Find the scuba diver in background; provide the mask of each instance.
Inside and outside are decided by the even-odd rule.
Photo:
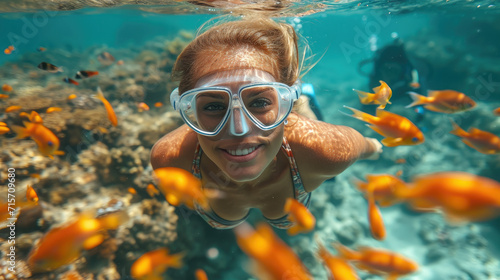
[[[425,95],[426,92],[424,75],[420,75],[418,70],[410,60],[407,54],[401,39],[397,38],[390,44],[385,46],[377,51],[373,58],[367,59],[360,62],[358,66],[358,71],[362,74],[369,77],[369,88],[374,88],[379,86],[381,80],[387,83],[392,90],[392,94],[391,103],[401,105],[408,105],[412,100],[407,93],[410,91]],[[369,75],[365,73],[362,68],[371,61],[373,64],[373,69]],[[417,106],[416,111],[418,115],[417,122],[423,118],[423,109]],[[430,69],[429,65],[423,63],[420,68],[424,70]],[[428,71],[421,71],[427,74]]]
[[[379,86],[381,80],[387,83],[392,88],[392,95],[391,102],[402,105],[408,105],[412,100],[407,92],[412,91],[417,93],[426,95],[425,81],[425,77],[430,67],[422,61],[413,60],[421,65],[415,67],[407,54],[403,43],[401,39],[397,38],[390,44],[385,46],[377,51],[373,58],[367,59],[360,62],[358,66],[358,71],[362,74],[369,77],[368,88],[374,88]],[[371,61],[373,64],[373,69],[369,75],[363,71],[363,67]],[[420,74],[424,71],[424,75]]]

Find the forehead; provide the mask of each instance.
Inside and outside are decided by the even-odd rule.
[[[196,65],[192,79],[198,85],[200,79],[205,78],[211,75],[216,75],[216,73],[224,72],[228,73],[233,70],[252,69],[257,69],[269,73],[276,81],[277,74],[275,63],[270,57],[263,52],[252,47],[240,47],[238,48],[214,49],[205,50],[199,53],[196,61]]]
[[[243,84],[254,83],[267,83],[276,81],[274,77],[269,73],[265,71],[258,69],[252,68],[250,69],[241,69],[225,70],[206,75],[200,78],[195,84],[195,88],[203,87],[218,86],[224,85],[229,87],[233,87],[237,88]]]

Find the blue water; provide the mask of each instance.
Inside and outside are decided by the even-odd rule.
[[[466,93],[479,104],[475,110],[450,116],[426,111],[422,116],[404,107],[410,101],[404,93],[394,94],[395,102],[388,109],[413,119],[424,132],[427,140],[422,146],[385,148],[379,161],[359,161],[332,182],[325,182],[313,195],[311,211],[319,220],[315,232],[288,238],[284,232],[277,232],[298,254],[317,279],[326,279],[326,273],[314,256],[314,233],[329,242],[351,236],[352,246],[366,245],[395,250],[417,261],[421,270],[403,279],[500,279],[500,220],[450,227],[439,214],[416,214],[401,205],[382,209],[388,232],[386,240],[380,243],[370,237],[366,217],[366,202],[350,183],[352,177],[364,178],[366,174],[403,172],[403,179],[407,180],[416,175],[437,171],[465,171],[500,181],[500,159],[498,155],[484,155],[463,144],[457,137],[447,133],[451,130],[450,117],[460,123],[463,128],[475,127],[500,135],[500,118],[493,115],[492,110],[500,106],[500,8],[496,7],[497,1],[451,1],[447,7],[446,1],[343,1],[338,4],[327,1],[308,1],[318,12],[302,17],[288,17],[281,19],[293,25],[312,50],[311,62],[318,62],[302,80],[313,84],[326,122],[353,127],[366,136],[382,139],[362,122],[341,114],[344,105],[360,108],[359,100],[352,89],[370,91],[369,80],[359,69],[360,62],[376,57],[377,52],[398,38],[403,42],[410,60],[419,70],[423,88],[431,90],[451,89]],[[127,187],[132,186],[140,190],[138,197],[130,200],[131,208],[150,198],[144,190],[147,180],[143,178],[151,173],[148,156],[151,146],[168,128],[155,126],[158,118],[164,118],[164,107],[138,115],[134,104],[140,101],[167,103],[171,84],[159,82],[165,91],[146,87],[144,96],[134,95],[124,80],[142,79],[143,72],[166,77],[164,67],[150,72],[138,57],[141,52],[148,51],[159,55],[165,47],[164,42],[181,37],[180,30],[196,34],[198,28],[214,17],[228,12],[222,9],[189,6],[193,11],[177,15],[168,13],[169,5],[160,13],[143,11],[137,6],[106,8],[84,8],[73,11],[50,11],[36,8],[23,10],[6,4],[0,17],[0,47],[2,51],[12,44],[17,49],[10,55],[0,54],[0,85],[7,83],[14,87],[14,96],[19,97],[35,93],[50,98],[51,90],[91,96],[98,84],[114,92],[109,98],[121,119],[130,121],[130,125],[113,130],[104,122],[112,132],[103,136],[79,123],[83,129],[65,126],[58,132],[63,138],[61,150],[74,151],[70,155],[40,166],[36,146],[29,146],[32,163],[22,165],[23,154],[14,153],[2,157],[1,168],[15,167],[20,173],[21,184],[33,183],[41,199],[47,226],[26,226],[17,232],[17,238],[39,237],[51,226],[70,218],[71,209],[99,208],[100,198],[127,197]],[[102,258],[86,255],[88,262],[80,260],[76,266],[64,267],[51,273],[33,275],[31,279],[53,279],[67,270],[75,269],[86,278],[103,272],[105,267],[113,271],[107,279],[128,279],[131,263],[143,253],[164,246],[187,253],[184,268],[167,270],[168,279],[193,279],[194,268],[203,267],[211,279],[251,279],[245,267],[247,259],[236,246],[233,231],[214,231],[198,217],[178,208],[175,213],[180,217],[175,241],[161,241],[163,221],[156,212],[154,233],[151,224],[129,232],[134,244],[118,245],[117,254]],[[102,74],[76,88],[61,82],[62,77],[30,76],[29,72],[38,71],[35,64],[47,58],[58,59],[65,68],[72,70],[98,68]],[[109,151],[122,149],[126,156],[110,156],[110,171],[96,160],[86,174],[98,174],[91,182],[73,181],[70,165],[83,169],[81,154],[100,143]],[[125,79],[116,79],[119,67],[99,68],[95,55],[102,51],[108,51],[125,62]],[[20,141],[27,143],[32,140],[16,140],[11,133],[0,137],[3,156]],[[2,113],[0,121],[21,124],[20,118]],[[137,136],[142,127],[158,134],[155,139],[146,140],[144,134]],[[18,254],[18,264],[24,262],[31,247],[25,246]],[[220,254],[214,258],[207,257],[207,249],[216,248]],[[30,173],[41,173],[43,178],[40,182],[29,177]],[[98,105],[90,100],[81,107],[89,110]],[[367,62],[362,71],[373,72],[373,62]],[[2,98],[0,110],[4,110],[11,102]],[[72,133],[82,136],[79,143],[72,142]],[[65,200],[56,203],[53,193],[64,196]],[[14,64],[22,68],[22,74],[14,74]],[[135,173],[126,169],[135,164],[140,169]],[[395,161],[402,157],[408,161],[398,166]],[[380,279],[361,273],[362,279]],[[327,4],[327,10],[319,9],[317,4]],[[141,232],[148,238],[140,239],[135,231]],[[61,101],[61,95],[54,94],[53,100]],[[48,48],[44,53],[37,52],[38,47]],[[27,88],[43,88],[29,93]],[[5,232],[0,231],[0,238],[5,238]],[[294,15],[293,6],[287,13]],[[7,181],[2,173],[2,185]],[[165,203],[158,195],[157,201]]]

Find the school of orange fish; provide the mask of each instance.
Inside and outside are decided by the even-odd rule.
[[[449,223],[458,224],[488,220],[500,215],[500,183],[487,178],[464,172],[439,172],[416,177],[410,182],[404,182],[398,175],[382,174],[371,174],[366,176],[366,182],[358,180],[352,182],[366,197],[368,204],[368,219],[373,239],[383,240],[386,236],[383,218],[378,207],[388,207],[401,203],[407,204],[417,212],[441,212]],[[128,220],[126,211],[121,210],[97,216],[95,211],[85,212],[66,224],[48,231],[31,251],[27,261],[33,272],[54,270],[77,260],[82,252],[99,246],[107,237],[107,231],[116,229]],[[255,229],[245,222],[234,230],[237,242],[242,251],[250,257],[252,265],[251,273],[260,279],[283,279],[286,275],[295,279],[313,279],[308,269],[290,247],[276,235],[271,227],[265,223],[259,223]],[[392,280],[414,272],[419,268],[417,263],[395,252],[374,248],[362,247],[355,251],[337,243],[331,245],[337,251],[337,255],[332,254],[316,236],[317,256],[329,273],[331,279],[360,279],[354,267],[371,274],[382,275]],[[378,105],[376,116],[345,106],[353,112],[352,117],[368,122],[370,128],[385,137],[381,142],[388,147],[423,144],[425,140],[422,131],[407,118],[384,110],[392,95],[391,87],[381,80],[381,85],[371,93],[356,90],[363,105]],[[175,206],[184,205],[194,210],[194,202],[206,209],[210,208],[208,199],[222,194],[216,190],[203,188],[201,181],[185,170],[169,167],[156,169],[154,175],[158,189],[150,183],[146,190],[151,197],[161,192],[168,203]],[[63,153],[59,148],[60,142],[56,135],[45,126],[41,117],[36,111],[19,113],[21,117],[28,118],[23,127],[0,122],[0,134],[9,133],[11,128],[19,139],[29,137],[36,143],[41,154],[52,158]],[[182,268],[184,253],[171,254],[167,248],[159,248],[143,255],[132,265],[130,275],[135,279],[162,279],[162,275],[168,268]],[[427,97],[413,92],[409,93],[414,102],[406,107],[420,106],[431,111],[449,114],[472,109],[477,104],[465,94],[451,90],[430,91]],[[452,121],[453,129],[450,133],[459,136],[465,144],[484,154],[500,154],[500,138],[492,133],[471,127],[467,132]],[[289,198],[283,208],[294,225],[287,231],[290,236],[313,231],[316,219],[307,208],[295,199]],[[22,200],[16,203],[15,214],[16,218],[22,209],[37,205],[38,198],[34,189],[28,186]],[[98,87],[96,97],[102,102],[112,125],[117,126],[118,120],[113,108]],[[10,215],[7,201],[0,201],[0,228],[4,228]],[[63,72],[62,68],[43,61],[37,66],[42,70],[54,73]],[[75,79],[83,79],[98,75],[97,71],[80,70],[75,75]],[[115,60],[111,54],[104,52],[97,59],[104,65],[111,65]],[[9,98],[8,94],[14,90],[10,85],[3,84],[1,98]],[[194,275],[197,280],[208,280],[206,272],[199,268]],[[6,114],[22,110],[21,105],[7,107]],[[138,111],[147,111],[150,107],[144,103],[138,103]],[[77,87],[78,82],[68,77],[62,80]],[[45,113],[61,111],[60,107],[49,107]],[[10,54],[16,49],[10,45],[3,53]],[[492,113],[500,116],[500,107]],[[136,194],[134,189],[130,188],[129,193]],[[156,103],[154,107],[161,107],[162,103]],[[47,50],[40,46],[39,51]],[[67,99],[76,98],[74,94]]]

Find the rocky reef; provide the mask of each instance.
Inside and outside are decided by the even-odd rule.
[[[97,47],[89,49],[82,53],[69,53],[64,50],[53,50],[42,53],[25,54],[18,61],[4,64],[0,69],[4,81],[14,88],[0,103],[0,112],[13,105],[22,106],[18,111],[0,114],[0,119],[11,127],[15,125],[22,126],[28,119],[18,113],[36,111],[43,120],[43,125],[55,134],[60,140],[60,149],[65,155],[57,155],[52,159],[41,154],[36,143],[31,138],[17,139],[13,131],[0,136],[0,169],[0,185],[8,185],[7,169],[15,169],[16,187],[21,188],[31,184],[39,197],[38,206],[22,209],[16,225],[16,273],[7,270],[9,245],[6,241],[9,234],[8,228],[0,230],[1,245],[0,250],[0,279],[124,279],[129,273],[131,264],[144,253],[159,247],[171,246],[182,249],[179,245],[174,245],[178,238],[178,212],[160,196],[152,197],[146,191],[146,186],[153,182],[149,158],[150,150],[154,143],[165,134],[181,125],[182,121],[169,105],[168,95],[176,85],[170,78],[170,72],[177,55],[193,36],[191,32],[183,31],[172,38],[159,38],[148,43],[139,50],[113,50]],[[130,219],[115,231],[109,232],[109,237],[98,247],[84,252],[72,265],[44,273],[33,273],[26,261],[29,253],[38,241],[49,229],[64,225],[80,213],[105,208],[110,201],[121,202]],[[79,81],[79,86],[63,82],[63,75],[45,72],[36,68],[40,61],[57,61],[58,65],[74,69],[94,69],[100,72],[97,76]],[[94,96],[99,85],[107,100],[111,103],[118,117],[118,126],[113,127],[107,118],[105,107]],[[101,65],[95,58],[104,51],[110,52],[123,62]],[[148,104],[151,110],[140,112],[137,105],[141,102]],[[49,107],[60,107],[60,111],[45,113]]]

